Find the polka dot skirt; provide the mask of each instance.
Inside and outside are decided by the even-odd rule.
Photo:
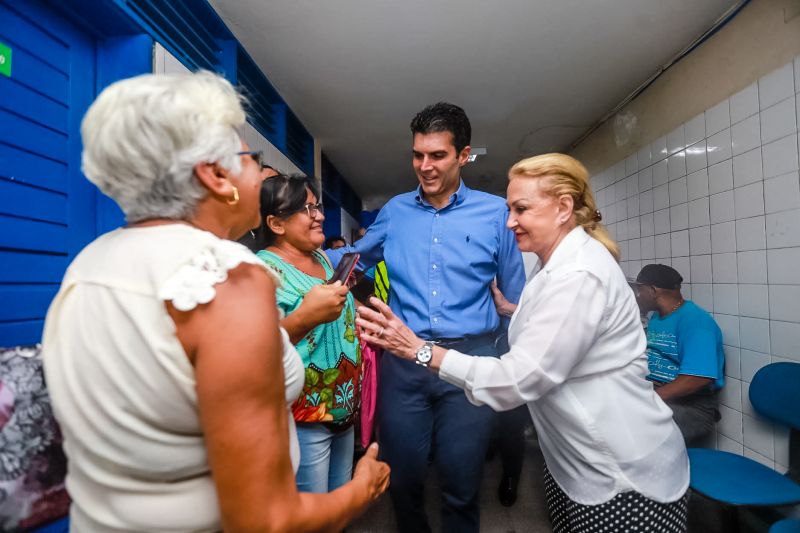
[[[561,490],[552,477],[546,466],[544,472],[545,494],[551,522],[554,533],[618,533],[626,532],[669,533],[685,533],[687,529],[687,515],[688,493],[675,502],[663,504],[647,498],[639,493],[631,491],[619,494],[609,501],[598,505],[584,505],[574,502]]]

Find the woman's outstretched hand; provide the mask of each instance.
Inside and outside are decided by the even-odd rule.
[[[358,315],[356,322],[362,329],[362,336],[364,340],[391,352],[399,357],[410,360],[415,360],[416,351],[425,343],[419,338],[395,315],[387,305],[375,297],[370,297],[370,304],[376,307],[378,311],[373,310],[364,306],[360,306],[357,311]]]

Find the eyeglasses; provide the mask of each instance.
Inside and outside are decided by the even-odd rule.
[[[267,164],[263,160],[263,151],[240,151],[235,155],[250,155],[252,159],[256,162],[262,172],[264,170],[267,168],[273,168]]]
[[[316,219],[319,213],[323,211],[323,204],[321,203],[314,204],[308,203],[301,208],[297,210],[292,211],[284,210],[278,211],[276,214],[283,217],[290,216],[294,214],[301,213],[305,211],[309,218]]]
[[[323,207],[322,203],[313,204],[309,203],[303,206],[306,211],[308,216],[312,219],[316,219],[318,214],[323,211]]]

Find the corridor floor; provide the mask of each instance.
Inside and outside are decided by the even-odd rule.
[[[542,476],[543,458],[534,440],[527,440],[525,461],[518,491],[518,499],[514,506],[507,508],[500,505],[496,492],[502,473],[502,468],[499,457],[495,457],[486,463],[484,469],[484,479],[481,491],[481,533],[550,533],[551,529],[546,511]],[[347,533],[389,533],[396,532],[393,510],[387,493],[375,506],[370,509],[347,529]],[[426,511],[433,531],[440,531],[439,508],[439,492],[434,469],[431,468],[426,489]]]

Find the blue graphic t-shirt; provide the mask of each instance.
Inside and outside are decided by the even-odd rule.
[[[649,373],[648,380],[667,383],[672,381],[680,374],[704,377],[715,379],[714,387],[718,389],[724,386],[724,356],[721,330],[709,313],[705,311],[688,299],[677,310],[662,319],[658,313],[654,313],[648,324],[647,335],[647,350]]]

